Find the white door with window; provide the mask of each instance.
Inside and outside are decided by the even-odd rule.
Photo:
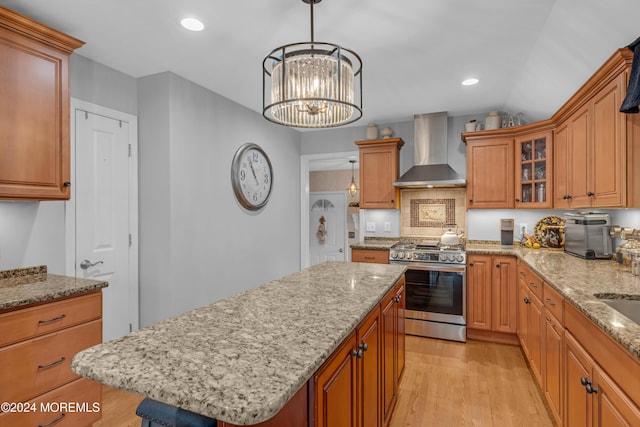
[[[72,200],[69,204],[75,218],[75,277],[109,281],[109,286],[103,289],[103,340],[109,340],[123,335],[138,328],[137,246],[133,241],[137,236],[137,168],[131,155],[131,126],[137,127],[135,123],[101,114],[96,114],[75,108],[75,174]]]
[[[310,204],[309,221],[309,241],[310,265],[314,265],[327,261],[345,261],[348,248],[346,230],[346,192],[311,192],[309,195]]]

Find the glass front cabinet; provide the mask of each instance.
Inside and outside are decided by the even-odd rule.
[[[551,131],[526,135],[516,139],[515,160],[516,193],[515,198],[515,208],[551,208],[553,203],[552,182],[552,134]]]

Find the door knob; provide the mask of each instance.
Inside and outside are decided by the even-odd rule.
[[[90,268],[94,266],[99,264],[103,264],[103,261],[99,261],[94,263],[92,263],[88,260],[86,259],[82,261],[81,260],[80,265],[81,269],[85,270]]]

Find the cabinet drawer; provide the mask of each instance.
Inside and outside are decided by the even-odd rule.
[[[41,305],[0,314],[0,347],[45,334],[88,321],[101,318],[102,312],[101,291],[80,296]]]
[[[527,285],[534,295],[535,294],[541,301],[543,297],[543,281],[534,273],[527,267],[524,264],[520,264],[519,273],[518,271],[519,279],[521,280]]]
[[[544,282],[543,289],[543,303],[546,309],[564,326],[564,319],[563,315],[564,311],[564,298],[548,284]]]
[[[101,384],[87,379],[81,378],[36,398],[28,402],[29,412],[14,412],[0,413],[0,426],[46,426],[65,427],[88,426],[101,418],[101,406],[102,388]],[[62,404],[72,403],[73,406],[66,408]]]
[[[69,328],[7,347],[0,350],[0,362],[3,372],[0,378],[0,402],[16,402],[28,400],[78,378],[70,369],[71,358],[80,351],[101,342],[102,323],[100,319],[91,322]]]
[[[376,250],[356,249],[352,249],[352,262],[361,262],[378,263],[389,264],[389,250]]]

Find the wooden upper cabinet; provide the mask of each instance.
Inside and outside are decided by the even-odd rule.
[[[629,207],[640,207],[640,171],[632,165],[640,160],[640,120],[636,116],[618,112],[626,90],[632,56],[631,52],[622,48],[614,54],[552,118],[558,124],[554,134],[554,208]]]
[[[592,157],[590,176],[590,187],[588,193],[593,193],[591,207],[622,207],[626,205],[626,165],[625,161],[626,137],[626,131],[625,114],[618,112],[626,91],[626,76],[624,72],[612,81],[593,98],[591,105],[593,126]]]
[[[369,209],[397,209],[399,205],[399,189],[392,184],[399,178],[399,152],[404,143],[399,137],[386,139],[357,141],[354,143],[359,146],[360,170],[360,208]]]
[[[514,141],[512,137],[467,140],[467,208],[514,208]]]
[[[9,200],[15,199],[42,200],[68,199],[70,195],[69,130],[69,57],[73,50],[81,47],[84,43],[0,6],[0,86],[3,94],[0,100],[0,199]]]
[[[552,131],[546,131],[523,135],[516,138],[515,147],[515,176],[516,180],[515,187],[515,207],[528,209],[537,208],[551,208],[553,204],[552,187],[553,165],[552,161],[553,157]]]

